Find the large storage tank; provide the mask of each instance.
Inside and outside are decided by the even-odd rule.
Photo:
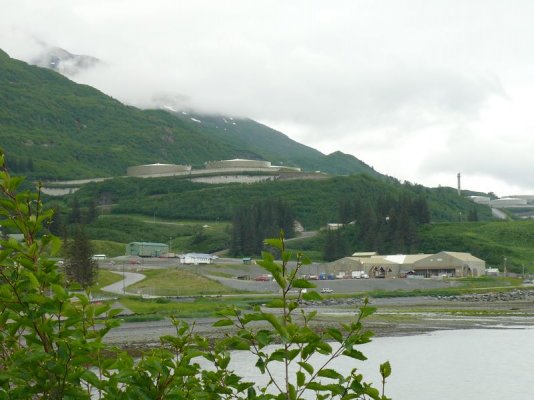
[[[247,168],[271,168],[271,162],[267,161],[256,160],[240,159],[234,159],[232,160],[226,160],[214,161],[206,163],[206,169],[224,169]]]
[[[167,164],[163,164],[158,163],[154,164],[150,164],[144,165],[134,166],[127,168],[127,176],[136,176],[159,175],[163,175],[182,174],[187,173],[191,170],[191,166],[185,165]]]
[[[496,199],[491,201],[490,204],[493,207],[500,207],[504,208],[509,207],[513,207],[522,206],[527,204],[527,200],[523,199],[515,198],[507,197],[509,198],[504,198]]]

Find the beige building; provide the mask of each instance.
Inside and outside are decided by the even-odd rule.
[[[415,262],[413,266],[413,271],[418,275],[430,276],[433,275],[443,275],[460,277],[469,276],[477,277],[485,274],[485,261],[473,256],[469,253],[451,252],[444,251],[433,255],[430,255]]]
[[[346,257],[328,264],[329,273],[333,273],[337,274],[343,272],[349,277],[353,271],[361,271],[373,278],[404,277],[410,275],[427,277],[438,276],[460,277],[471,276],[480,276],[485,274],[485,261],[477,258],[468,253],[452,252],[445,251],[434,254],[392,255],[378,255],[372,252],[364,253],[356,253],[351,257]]]

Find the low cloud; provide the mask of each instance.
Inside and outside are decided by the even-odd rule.
[[[340,150],[354,155],[384,173],[415,182],[432,185],[445,174],[458,170],[490,176],[505,187],[509,181],[529,191],[533,187],[522,172],[529,167],[528,152],[533,143],[532,127],[525,122],[530,117],[529,112],[511,112],[511,108],[526,108],[532,99],[520,90],[534,86],[529,67],[534,59],[534,50],[521,45],[534,36],[526,10],[534,11],[533,3],[520,1],[510,5],[473,1],[468,3],[443,1],[429,3],[416,0],[404,5],[342,1],[333,6],[322,2],[174,1],[102,1],[74,5],[66,0],[52,0],[43,5],[21,0],[16,5],[4,7],[0,22],[0,46],[15,57],[30,61],[46,42],[74,53],[98,57],[103,63],[75,77],[77,81],[89,84],[126,103],[142,107],[170,107],[253,118],[279,129],[294,139],[325,152]],[[511,129],[521,145],[515,146],[506,141]]]

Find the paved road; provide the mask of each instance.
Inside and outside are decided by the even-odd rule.
[[[132,292],[125,292],[125,288],[130,285],[132,285],[146,278],[146,276],[139,273],[129,272],[109,271],[124,277],[123,279],[117,282],[102,288],[101,290],[104,291],[119,294],[140,295]]]

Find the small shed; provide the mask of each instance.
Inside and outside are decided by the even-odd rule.
[[[143,242],[131,242],[126,245],[126,256],[153,257],[158,257],[165,254],[169,253],[169,246],[163,243]]]

